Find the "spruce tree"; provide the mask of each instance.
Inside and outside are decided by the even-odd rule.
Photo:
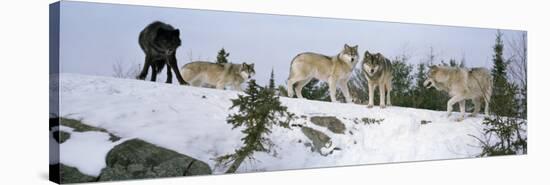
[[[283,85],[279,85],[277,88],[277,95],[279,96],[288,97],[287,90],[287,88]]]
[[[268,88],[273,91],[277,90],[276,89],[274,77],[274,70],[273,67],[270,75],[270,78]]]
[[[392,61],[393,75],[393,82],[392,99],[392,103],[397,106],[401,106],[410,107],[412,106],[412,101],[410,97],[411,93],[411,86],[413,78],[412,73],[411,75],[412,69],[412,65],[407,63],[407,57],[401,57],[396,59]],[[375,96],[375,102],[378,102],[378,96]]]
[[[223,47],[218,53],[216,59],[216,63],[220,64],[224,64],[229,62],[228,61],[227,57],[229,57],[230,53],[227,53]]]
[[[495,44],[493,47],[494,54],[493,57],[493,67],[491,72],[493,79],[493,94],[491,100],[490,109],[498,115],[503,116],[513,116],[516,110],[515,95],[517,90],[514,85],[508,81],[507,76],[507,64],[503,58],[503,54],[504,46],[502,38],[502,34],[499,30],[496,35]]]
[[[483,129],[484,133],[484,138],[480,138],[473,136],[480,141],[482,148],[481,156],[507,155],[514,154],[527,154],[527,138],[526,131],[527,121],[520,116],[519,100],[515,97],[518,90],[518,86],[508,81],[507,76],[507,64],[503,57],[504,46],[502,40],[502,33],[498,30],[493,49],[494,53],[493,58],[493,67],[492,71],[493,83],[493,93],[490,104],[490,110],[495,114],[485,118],[483,122],[485,126]],[[496,141],[491,141],[491,139],[496,139]]]
[[[252,155],[256,152],[263,152],[272,153],[274,145],[268,136],[271,132],[271,129],[273,125],[289,128],[290,121],[294,119],[295,115],[287,111],[287,107],[282,105],[275,93],[266,87],[261,87],[256,84],[255,80],[248,81],[248,87],[245,91],[246,95],[238,95],[238,98],[232,100],[232,105],[231,109],[237,108],[239,112],[228,115],[227,122],[233,126],[233,129],[241,127],[244,129],[241,132],[245,135],[242,139],[243,145],[233,153],[221,156],[216,159],[217,165],[227,166],[230,163],[226,173],[234,173],[246,159],[253,159]]]
[[[423,86],[423,84],[427,77],[426,71],[426,67],[424,63],[420,63],[417,70],[416,77],[415,76],[416,81],[415,86],[413,92],[413,103],[412,107],[419,108],[425,108],[426,102],[426,97],[427,99],[431,98],[426,94],[427,89]]]

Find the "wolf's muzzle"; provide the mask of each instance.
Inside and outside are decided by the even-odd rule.
[[[422,84],[427,88],[430,88],[434,85],[433,84],[432,80],[428,79]]]

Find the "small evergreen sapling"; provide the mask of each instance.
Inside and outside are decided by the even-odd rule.
[[[274,69],[272,68],[269,81],[269,85],[268,86],[269,90],[275,91],[276,89],[275,84],[274,73]]]
[[[230,54],[231,53],[227,53],[223,47],[218,53],[216,59],[216,63],[221,64],[223,64],[228,63],[228,59],[227,58]]]
[[[287,111],[287,107],[282,105],[275,93],[267,87],[261,87],[256,84],[255,80],[249,80],[246,95],[238,95],[238,98],[232,100],[232,105],[231,109],[237,108],[238,112],[229,115],[227,122],[233,125],[233,129],[240,127],[243,128],[242,132],[245,136],[241,139],[243,142],[243,146],[235,150],[234,153],[221,156],[216,159],[218,166],[229,166],[226,173],[233,173],[237,170],[244,160],[249,159],[253,159],[252,155],[256,152],[265,152],[269,153],[274,152],[272,148],[274,145],[268,136],[271,132],[271,129],[273,125],[289,128],[290,121],[294,119],[295,115]]]

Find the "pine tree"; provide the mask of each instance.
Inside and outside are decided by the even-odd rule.
[[[517,88],[515,88],[514,84],[510,83],[507,78],[507,64],[503,58],[503,54],[504,46],[502,38],[502,34],[499,30],[496,35],[495,44],[493,47],[494,54],[493,57],[493,68],[491,72],[493,79],[493,95],[491,99],[490,109],[498,115],[503,116],[514,116],[517,106],[515,99],[515,96]]]
[[[277,95],[279,96],[288,97],[287,90],[287,88],[283,85],[279,85],[277,88]]]
[[[519,105],[519,101],[516,97],[516,94],[519,89],[517,85],[509,82],[507,78],[507,64],[503,57],[504,46],[502,40],[502,33],[498,30],[493,49],[494,53],[493,58],[493,67],[492,71],[493,83],[493,96],[491,97],[490,108],[494,115],[485,118],[483,122],[485,126],[483,129],[484,132],[483,139],[473,136],[480,141],[482,150],[481,156],[507,155],[514,154],[527,154],[527,139],[526,130],[527,120],[520,118],[521,112]],[[490,141],[495,138],[497,141]]]
[[[413,101],[413,103],[412,107],[419,108],[423,108],[425,107],[421,107],[426,105],[426,98],[430,98],[426,93],[427,89],[423,86],[423,84],[427,77],[426,76],[426,67],[424,63],[419,63],[418,66],[417,72],[415,76],[416,81],[415,84],[412,97],[414,97],[412,101]]]
[[[229,63],[228,62],[227,57],[229,57],[230,53],[227,53],[223,47],[218,53],[216,59],[216,63],[221,64]]]
[[[399,106],[412,107],[412,101],[410,97],[411,93],[411,88],[413,77],[411,74],[412,70],[412,65],[408,64],[407,61],[408,59],[405,57],[398,57],[392,62],[393,74],[393,79],[392,102],[393,104]],[[377,96],[375,96],[375,102],[378,102]]]
[[[275,93],[266,87],[261,87],[256,84],[255,80],[248,81],[248,87],[245,91],[246,95],[238,95],[238,98],[232,100],[232,105],[231,109],[237,108],[239,112],[228,115],[227,122],[233,125],[233,129],[240,127],[243,128],[242,132],[245,136],[241,139],[243,142],[243,146],[235,150],[235,153],[225,155],[221,156],[216,159],[217,165],[226,166],[231,163],[225,173],[234,173],[246,159],[253,159],[252,155],[256,152],[263,152],[272,153],[274,144],[271,141],[268,136],[271,133],[271,129],[273,125],[289,128],[289,123],[294,119],[295,115],[287,111],[287,107],[282,105]]]
[[[276,89],[274,75],[274,70],[273,67],[270,75],[269,85],[268,88],[273,91],[277,90]]]

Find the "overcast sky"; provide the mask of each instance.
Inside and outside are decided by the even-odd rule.
[[[497,30],[489,29],[396,23],[288,16],[197,10],[89,3],[64,1],[61,5],[61,72],[109,76],[113,75],[113,66],[117,61],[128,67],[134,65],[143,64],[144,54],[138,44],[138,36],[140,31],[151,22],[158,20],[168,23],[179,29],[181,33],[182,45],[177,51],[177,56],[179,67],[189,62],[191,57],[194,60],[215,60],[218,50],[224,47],[230,54],[229,61],[235,63],[254,62],[257,74],[255,78],[262,84],[267,83],[271,69],[274,68],[277,84],[284,83],[288,75],[290,62],[294,56],[301,52],[310,51],[334,56],[342,49],[344,44],[359,45],[361,57],[365,50],[382,53],[389,58],[393,58],[404,53],[411,56],[410,63],[415,64],[424,61],[432,46],[438,60],[453,58],[459,60],[464,57],[468,67],[481,66],[491,68],[492,48]],[[515,37],[522,33],[521,31],[501,30],[507,38]],[[165,78],[165,71],[158,75],[161,80]]]

